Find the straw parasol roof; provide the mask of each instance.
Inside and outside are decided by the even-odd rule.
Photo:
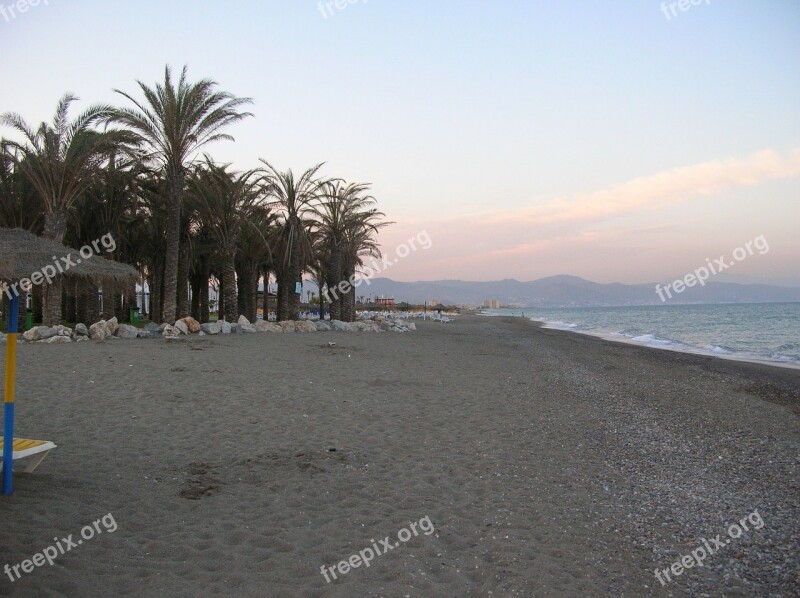
[[[92,249],[92,256],[88,259],[82,258],[78,250],[70,248],[52,240],[40,237],[21,229],[0,229],[0,280],[11,282],[31,277],[34,272],[40,272],[48,266],[54,267],[58,262],[64,270],[62,276],[69,278],[87,279],[100,283],[132,282],[138,279],[138,271],[131,266],[102,257]],[[68,264],[60,258],[69,258],[72,263]],[[104,247],[100,244],[100,250],[104,252]]]

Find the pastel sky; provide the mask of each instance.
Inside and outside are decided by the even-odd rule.
[[[384,274],[397,280],[536,278],[558,274],[578,275],[598,282],[643,283],[673,279],[762,235],[768,240],[770,251],[743,260],[718,279],[800,286],[800,4],[797,0],[697,0],[683,4],[650,0],[484,0],[359,0],[326,4],[315,0],[167,1],[50,0],[11,15],[11,0],[0,0],[0,111],[17,111],[30,121],[49,119],[60,96],[71,90],[81,98],[80,108],[95,102],[123,103],[112,88],[134,91],[136,78],[154,84],[168,62],[177,69],[188,63],[190,78],[211,77],[229,92],[254,98],[254,117],[230,130],[237,141],[213,147],[214,157],[242,168],[255,167],[259,157],[297,171],[324,160],[326,174],[369,183],[393,225],[379,239],[390,256],[403,241],[425,230],[432,242],[430,249],[412,252]]]

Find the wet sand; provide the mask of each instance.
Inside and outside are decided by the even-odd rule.
[[[800,371],[636,347],[543,328],[522,319],[462,317],[449,324],[424,322],[411,334],[328,333],[251,335],[19,346],[17,435],[53,440],[58,446],[34,474],[15,474],[15,494],[0,498],[0,566],[14,565],[111,512],[118,528],[96,536],[16,581],[0,576],[0,595],[25,596],[603,596],[800,595],[800,476]],[[653,572],[669,566],[756,509],[764,522],[662,587]],[[319,568],[336,564],[429,516],[434,532],[421,533],[328,583]]]

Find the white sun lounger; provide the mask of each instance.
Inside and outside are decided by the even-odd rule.
[[[34,440],[18,438],[14,438],[13,443],[13,460],[23,459],[29,457],[33,457],[24,470],[25,473],[32,473],[38,466],[52,449],[57,448],[53,442],[49,441]],[[4,439],[0,436],[0,455],[2,455],[4,444]],[[2,462],[0,462],[0,472],[2,469]]]

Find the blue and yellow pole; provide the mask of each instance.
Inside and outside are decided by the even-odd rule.
[[[4,405],[4,422],[2,488],[2,495],[10,495],[12,490],[13,443],[14,435],[14,410],[15,376],[19,305],[20,299],[18,294],[14,294],[10,301],[8,330],[6,346],[6,359]]]

